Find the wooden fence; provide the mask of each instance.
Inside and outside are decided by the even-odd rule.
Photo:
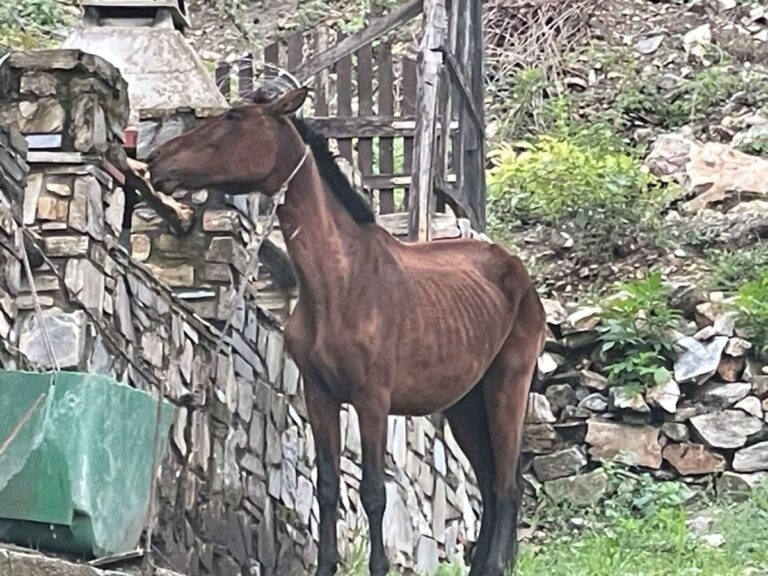
[[[306,120],[318,131],[336,143],[339,153],[357,166],[380,214],[409,211],[413,238],[417,236],[419,213],[422,221],[421,239],[428,238],[424,228],[432,213],[444,211],[447,203],[460,216],[468,217],[476,229],[484,227],[484,181],[472,173],[471,151],[481,150],[480,174],[484,160],[482,116],[478,116],[476,101],[466,79],[482,73],[481,67],[465,65],[473,55],[473,37],[469,34],[474,0],[454,0],[447,5],[445,0],[411,0],[389,14],[375,21],[365,29],[348,37],[325,26],[293,34],[265,48],[262,54],[250,55],[235,63],[219,63],[215,78],[224,96],[234,100],[253,89],[262,62],[277,65],[295,74],[299,80],[312,87],[311,100],[304,112]],[[393,41],[389,34],[421,13],[424,9],[421,48],[411,42]],[[425,60],[435,60],[434,54],[440,59],[431,70],[424,70]],[[419,198],[410,194],[411,189],[424,191]],[[435,29],[443,29],[443,34],[434,35]]]

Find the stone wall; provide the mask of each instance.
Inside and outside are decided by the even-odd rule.
[[[160,474],[157,539],[160,563],[186,574],[306,574],[315,559],[318,520],[312,443],[296,365],[284,354],[281,327],[274,317],[256,305],[251,293],[241,302],[232,302],[231,281],[238,281],[248,257],[246,247],[259,222],[257,200],[244,198],[219,200],[200,194],[187,198],[198,214],[194,230],[182,239],[172,235],[165,224],[141,203],[131,208],[121,187],[101,168],[97,151],[119,139],[125,119],[125,87],[114,69],[100,59],[74,51],[13,54],[0,73],[6,89],[0,103],[0,117],[12,120],[37,146],[48,141],[49,149],[31,149],[27,158],[30,169],[23,198],[19,189],[24,175],[23,144],[18,134],[0,133],[1,197],[16,218],[0,215],[0,258],[5,270],[0,279],[0,327],[5,333],[0,346],[3,367],[49,368],[53,365],[42,343],[41,318],[35,314],[29,282],[23,272],[19,251],[22,222],[31,236],[27,244],[44,325],[50,335],[60,368],[107,374],[136,387],[157,392],[163,382],[166,396],[178,409]],[[428,574],[439,558],[461,553],[464,541],[474,538],[480,507],[467,462],[442,422],[423,419],[391,418],[388,445],[386,540],[392,557],[399,565]],[[341,542],[345,548],[365,520],[358,492],[360,477],[360,443],[355,412],[342,413],[343,432]],[[216,352],[222,322],[234,305],[237,310],[228,343]]]
[[[540,487],[554,501],[568,500],[577,504],[593,504],[604,496],[608,487],[606,474],[600,470],[601,463],[613,459],[646,471],[661,479],[679,478],[691,484],[704,484],[716,480],[722,490],[746,490],[757,481],[768,480],[768,364],[759,360],[738,325],[736,314],[721,293],[701,294],[693,286],[681,284],[673,290],[674,305],[682,308],[686,315],[677,340],[677,355],[671,377],[646,391],[613,386],[605,375],[599,340],[600,308],[566,308],[554,301],[546,301],[552,337],[539,364],[542,385],[529,399],[528,420],[524,444],[527,452],[534,456],[526,475],[530,487]]]

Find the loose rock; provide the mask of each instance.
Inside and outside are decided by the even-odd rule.
[[[725,410],[718,412],[695,416],[690,419],[691,425],[708,446],[715,448],[739,448],[745,445],[748,437],[761,431],[764,425],[760,420],[739,410]]]
[[[725,469],[725,458],[719,454],[713,453],[703,445],[697,444],[668,444],[663,451],[663,456],[680,474],[685,475],[707,474],[711,473],[720,472]]]
[[[646,394],[646,400],[651,406],[658,407],[671,414],[677,413],[677,405],[681,396],[681,392],[679,386],[675,380],[671,378],[665,382],[655,386],[648,390]]]
[[[608,493],[608,477],[604,470],[596,470],[590,473],[553,480],[544,484],[544,492],[556,503],[566,502],[577,506],[591,506],[596,504]]]
[[[641,466],[656,469],[660,467],[662,459],[661,448],[659,441],[660,430],[651,426],[635,426],[617,423],[593,418],[587,421],[588,427],[586,442],[592,446],[589,451],[592,456],[601,460],[610,460],[615,458],[627,464]]]
[[[738,451],[735,455],[733,461],[733,469],[738,472],[751,472],[768,470],[768,442],[762,442]]]
[[[544,482],[576,474],[587,464],[587,459],[582,449],[578,447],[573,447],[547,455],[537,456],[533,459],[532,464],[537,477],[540,481]]]

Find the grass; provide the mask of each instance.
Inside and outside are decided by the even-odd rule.
[[[695,493],[682,483],[654,481],[650,476],[609,470],[613,487],[613,495],[594,510],[548,507],[543,514],[535,519],[535,524],[551,535],[542,545],[523,543],[515,576],[713,576],[729,576],[768,575],[768,486],[757,487],[746,501],[737,503],[711,500],[702,493]],[[348,569],[339,571],[342,576],[367,576],[365,552],[367,546],[357,546],[353,548],[356,558],[348,560]],[[467,570],[462,566],[442,565],[435,576],[466,576]],[[698,517],[711,518],[711,525],[699,535],[690,521]],[[723,544],[711,545],[702,535],[721,535]]]
[[[723,535],[724,543],[716,548],[692,532],[687,522],[689,514],[680,506],[661,509],[644,518],[625,517],[598,531],[589,531],[568,541],[554,540],[534,550],[527,550],[521,556],[518,568],[518,576],[532,576],[537,573],[552,576],[612,576],[617,575],[650,576],[741,576],[748,574],[768,574],[768,551],[763,544],[768,536],[768,490],[764,489],[743,504],[719,508],[713,511],[716,517],[711,533]]]

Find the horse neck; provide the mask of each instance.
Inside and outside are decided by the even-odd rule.
[[[330,307],[330,299],[343,294],[344,283],[353,276],[355,252],[351,248],[359,242],[363,231],[323,181],[313,156],[310,151],[304,165],[296,174],[287,190],[284,203],[278,210],[278,217],[289,254],[298,274],[299,285],[302,295]],[[299,135],[295,133],[296,138],[289,138],[290,144],[281,146],[282,158],[291,158],[291,169],[298,164],[306,148]]]

